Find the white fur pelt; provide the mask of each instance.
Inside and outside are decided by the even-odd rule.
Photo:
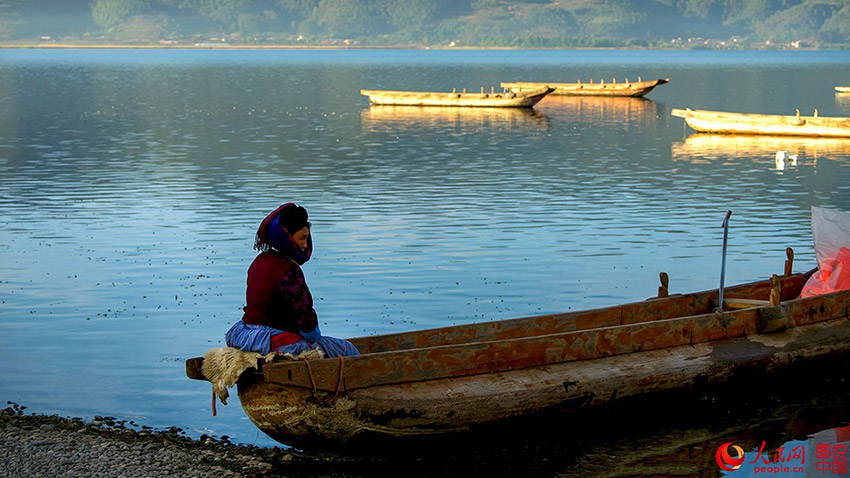
[[[207,380],[212,383],[213,392],[221,401],[226,406],[229,395],[228,388],[233,386],[244,371],[250,368],[256,368],[258,359],[263,358],[269,361],[274,357],[274,353],[264,356],[257,352],[248,352],[232,347],[217,347],[205,352],[202,371]]]
[[[259,359],[263,359],[267,363],[271,362],[276,355],[291,360],[314,360],[324,358],[324,352],[318,348],[304,351],[296,355],[290,353],[278,354],[274,352],[264,355],[257,352],[248,352],[232,347],[219,347],[208,350],[205,354],[202,366],[202,371],[205,378],[212,383],[214,396],[219,398],[222,404],[226,405],[229,395],[228,388],[232,387],[245,370],[256,367]],[[216,401],[213,397],[213,406]]]

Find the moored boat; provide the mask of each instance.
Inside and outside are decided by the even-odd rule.
[[[718,290],[676,295],[667,294],[665,273],[657,298],[605,308],[350,339],[362,356],[301,361],[275,360],[243,373],[236,385],[244,412],[258,428],[280,442],[299,447],[334,447],[466,431],[482,426],[551,411],[576,413],[616,401],[728,381],[733,374],[770,375],[795,362],[836,357],[850,352],[850,290],[798,299],[801,290],[814,271],[793,275],[787,262],[785,274],[762,281],[724,288],[722,308]],[[187,376],[203,380],[202,358],[187,360]]]
[[[441,92],[394,91],[390,90],[361,90],[361,94],[369,97],[369,101],[373,105],[431,106],[476,107],[520,107],[531,108],[554,89],[544,85],[535,89],[519,93],[511,92],[497,92],[492,89],[488,94],[482,87],[481,93],[463,92]]]
[[[602,80],[596,84],[591,79],[589,83],[550,83],[528,82],[502,82],[501,86],[517,93],[533,90],[545,85],[554,88],[552,95],[579,96],[608,96],[631,97],[641,97],[647,94],[655,87],[669,82],[669,78],[644,81],[639,77],[638,82],[631,82],[627,79],[623,82],[617,82],[615,78],[610,84]]]
[[[683,109],[675,109],[671,111],[672,116],[684,118],[687,125],[698,132],[726,134],[744,134],[831,137],[850,137],[850,118],[842,117],[819,117],[816,109],[813,116],[801,116],[798,110],[796,115],[775,115],[755,114]]]

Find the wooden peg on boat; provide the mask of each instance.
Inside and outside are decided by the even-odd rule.
[[[452,93],[455,94],[456,92],[456,88],[453,88]]]
[[[659,276],[661,284],[658,289],[658,297],[661,298],[669,296],[669,278],[667,272],[660,272]]]
[[[642,80],[640,76],[638,78],[638,82],[642,82]]]
[[[480,93],[483,94],[484,94],[484,88],[482,85]]]
[[[778,275],[773,274],[771,278],[771,288],[769,300],[771,306],[776,306],[780,304],[781,300],[781,282]]]
[[[466,94],[466,88],[464,87],[462,91],[463,94]]]
[[[787,258],[785,262],[784,275],[789,277],[792,273],[793,262],[794,256],[794,252],[792,248],[788,247],[786,250],[786,256]]]
[[[817,107],[814,111],[814,117],[817,118],[818,116],[818,112]]]

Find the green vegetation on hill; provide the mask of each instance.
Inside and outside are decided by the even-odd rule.
[[[410,0],[0,0],[0,41],[21,42],[37,39],[91,42],[146,43],[166,42],[203,43],[212,41],[245,44],[326,44],[346,41],[362,45],[437,45],[542,47],[577,46],[634,46],[681,45],[685,47],[735,48],[764,43],[826,46],[850,44],[850,0]]]

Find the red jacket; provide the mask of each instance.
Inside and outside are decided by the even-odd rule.
[[[273,251],[259,253],[248,269],[246,296],[246,304],[242,320],[247,324],[264,325],[289,332],[310,332],[316,329],[318,324],[311,294],[306,284],[302,270],[296,263]]]

